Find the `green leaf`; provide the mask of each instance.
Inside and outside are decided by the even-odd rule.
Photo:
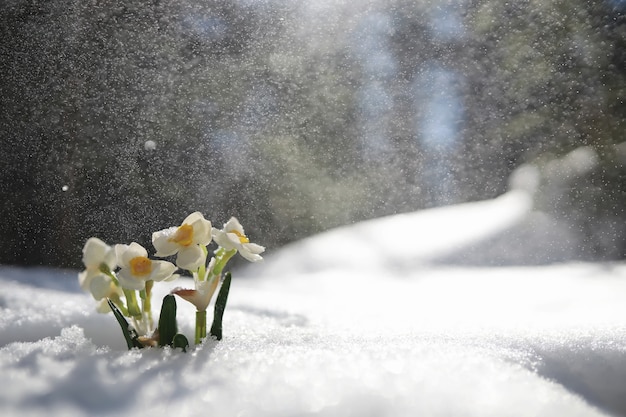
[[[107,302],[111,309],[121,328],[129,350],[135,347],[140,349],[144,347],[138,340],[138,335],[135,329],[131,328],[129,324],[119,310],[111,300],[107,298]]]
[[[217,341],[222,339],[222,321],[227,302],[231,280],[231,273],[227,272],[217,297],[214,310],[214,317],[210,332],[211,335],[216,337]]]
[[[186,352],[187,347],[189,347],[189,343],[187,337],[182,334],[179,333],[174,336],[173,341],[173,348],[182,348],[182,352]]]
[[[173,295],[169,294],[164,297],[161,310],[158,327],[159,333],[159,346],[165,346],[167,345],[171,346],[174,338],[177,333],[176,312],[177,309],[175,297]]]

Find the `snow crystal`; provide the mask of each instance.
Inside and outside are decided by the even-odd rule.
[[[152,151],[156,149],[156,142],[151,140],[147,140],[144,144],[144,149],[147,151]]]

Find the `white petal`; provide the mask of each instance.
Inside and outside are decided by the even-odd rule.
[[[191,303],[196,307],[197,311],[205,311],[208,305],[208,303],[205,296],[196,290],[188,289],[176,288],[170,292],[182,298]]]
[[[225,240],[227,240],[229,245],[233,248],[235,248],[239,249],[241,245],[241,241],[239,236],[234,233],[227,232],[226,234],[225,232]]]
[[[84,270],[78,274],[78,279],[80,287],[85,291],[89,291],[90,282],[94,274],[90,274],[88,270]]]
[[[208,265],[206,269],[207,269],[207,273],[213,272],[212,271],[216,264],[216,260],[213,256],[210,260]]]
[[[162,257],[169,256],[173,255],[179,250],[180,246],[174,242],[170,241],[170,239],[176,232],[178,228],[176,227],[173,227],[166,229],[153,233],[152,240],[153,245],[157,251],[156,256]]]
[[[193,243],[198,244],[204,245],[208,245],[212,241],[212,236],[211,232],[212,228],[211,222],[203,218],[199,218],[194,221],[191,225],[193,229]]]
[[[144,247],[139,244],[135,242],[132,242],[129,246],[128,251],[130,256],[131,256],[130,260],[131,259],[135,257],[146,257],[148,256],[147,251]]]
[[[231,217],[227,223],[224,226],[223,230],[226,232],[236,231],[243,235],[245,235],[244,229],[237,219],[235,217]]]
[[[163,281],[168,282],[170,282],[178,279],[182,275],[178,274],[172,274],[172,275],[164,279]]]
[[[90,291],[93,296],[96,300],[100,300],[104,298],[109,297],[113,289],[112,289],[111,285],[112,281],[111,278],[103,274],[99,274],[94,277],[91,281],[90,286]]]
[[[117,277],[121,287],[124,288],[134,290],[141,290],[145,288],[145,281],[140,278],[136,278],[131,274],[129,269],[123,268],[117,273]]]
[[[246,250],[240,250],[239,253],[246,259],[251,262],[255,262],[259,261],[263,259],[260,255],[252,253]]]
[[[198,211],[196,211],[187,216],[183,221],[182,224],[188,224],[190,225],[199,219],[204,219],[204,216]]]
[[[103,260],[103,264],[104,262],[109,268],[112,272],[117,266],[117,259],[116,254],[113,248],[110,248],[105,257]]]
[[[213,240],[220,246],[227,250],[238,249],[238,246],[234,245],[228,236],[228,233],[215,229],[213,229]],[[239,239],[237,239],[237,243],[239,243]]]
[[[234,233],[226,233],[226,237],[231,241],[232,245],[238,248],[241,247],[241,241],[240,236]]]
[[[213,227],[212,230],[213,240],[221,246],[220,239],[221,241],[224,237],[225,233],[222,231],[218,229]]]
[[[130,260],[136,257],[147,257],[147,250],[137,243],[133,242],[129,245],[116,245],[115,249],[117,256],[117,261],[124,269],[129,267]]]
[[[124,254],[127,250],[128,249],[128,245],[122,244],[116,244],[114,248],[118,265],[123,268],[127,268],[129,267],[128,262],[124,262]]]
[[[96,311],[99,313],[104,314],[111,312],[111,309],[106,299],[102,299],[97,305]]]
[[[265,247],[262,246],[254,243],[246,243],[242,245],[246,250],[252,253],[257,254],[263,253],[265,251]]]
[[[186,247],[180,250],[177,257],[176,263],[179,268],[184,269],[190,271],[196,271],[205,261],[205,255],[203,250],[197,245],[191,245],[193,246]]]
[[[111,251],[111,247],[98,238],[93,237],[88,239],[86,243],[83,248],[83,262],[87,268],[98,268],[100,264],[104,262],[107,257],[109,251]]]
[[[219,283],[219,279],[215,278],[214,280],[210,281],[195,282],[196,286],[195,290],[177,288],[170,292],[177,295],[193,304],[198,311],[205,311]]]
[[[169,262],[165,261],[152,261],[152,267],[153,269],[149,279],[156,281],[161,281],[165,280],[171,276],[177,269],[175,265]]]

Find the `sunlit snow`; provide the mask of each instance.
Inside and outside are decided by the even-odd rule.
[[[541,266],[467,266],[446,264],[440,259],[457,256],[498,234],[514,239],[513,230],[532,215],[531,198],[519,189],[492,200],[388,217],[337,229],[293,244],[267,256],[266,261],[235,272],[224,323],[225,337],[221,342],[209,341],[187,353],[169,350],[127,351],[114,317],[95,313],[95,302],[78,288],[75,271],[0,267],[0,373],[4,382],[0,395],[0,416],[88,416],[94,415],[209,416],[593,416],[626,414],[626,264],[561,263]],[[194,311],[179,301],[179,326],[192,340]],[[542,241],[529,239],[525,247],[541,247]],[[500,251],[507,251],[506,240],[500,239]],[[157,300],[169,290],[160,286]],[[509,249],[520,251],[519,241]],[[181,286],[181,281],[165,285]]]

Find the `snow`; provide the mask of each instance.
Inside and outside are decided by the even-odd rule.
[[[94,301],[79,289],[75,271],[0,266],[0,373],[5,384],[0,392],[0,416],[114,416],[136,414],[159,416],[307,416],[593,416],[626,415],[626,264],[566,262],[526,266],[485,258],[475,265],[444,263],[441,259],[458,259],[499,235],[499,249],[494,254],[525,257],[522,249],[550,253],[553,241],[542,241],[549,231],[523,234],[525,245],[520,245],[519,226],[535,216],[530,196],[519,189],[492,200],[387,217],[332,230],[269,254],[263,264],[253,264],[235,272],[221,342],[210,340],[188,352],[166,349],[128,351],[113,316],[96,314]],[[194,314],[190,305],[179,301],[179,329],[192,340]],[[173,287],[192,284],[179,281],[156,286],[158,301]]]
[[[152,151],[156,149],[156,142],[151,140],[147,140],[144,144],[144,149],[147,151]]]

